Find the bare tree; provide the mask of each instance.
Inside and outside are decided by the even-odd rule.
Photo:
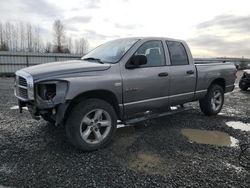
[[[25,28],[23,22],[20,22],[19,25],[19,50],[21,51],[25,51]]]
[[[64,27],[61,21],[59,20],[55,20],[55,21],[53,25],[55,45],[54,46],[54,52],[63,53],[63,45],[65,38],[65,34]]]
[[[12,48],[11,32],[10,23],[8,22],[6,22],[5,25],[5,40],[7,45],[11,50]]]
[[[79,53],[83,54],[87,53],[89,46],[88,42],[85,38],[81,38],[80,41],[81,52]]]
[[[18,39],[19,41],[18,32],[18,25],[16,24],[11,24],[12,35],[13,47],[12,45],[13,50],[12,48],[13,51],[18,51],[19,50]]]
[[[2,46],[3,42],[3,28],[4,30],[2,23],[0,21],[0,46]]]
[[[88,48],[88,41],[86,39],[82,38],[78,39],[76,39],[75,42],[75,53],[81,54],[85,54],[87,52]]]
[[[71,54],[73,52],[73,48],[72,39],[71,37],[67,37],[67,42],[66,47],[69,51]]]
[[[38,26],[37,25],[34,29],[34,51],[36,52],[40,52],[42,48],[42,42],[40,36],[40,27]]]
[[[27,48],[28,52],[32,52],[33,50],[33,36],[32,27],[30,23],[26,24],[27,29],[26,27],[26,36]]]
[[[77,53],[75,54],[79,53],[79,41],[75,39],[74,42],[74,53]]]
[[[3,23],[0,23],[0,51],[8,51],[9,49],[6,39],[6,34],[5,27]]]
[[[51,43],[47,41],[46,45],[44,49],[45,53],[51,53],[52,51],[52,44]]]
[[[4,43],[4,28],[2,23],[0,23],[0,50],[2,50],[2,47]]]
[[[60,20],[56,20],[53,25],[54,35],[54,41],[52,46],[51,41],[47,41],[45,47],[42,39],[41,30],[39,26],[35,26],[29,23],[17,22],[12,23],[8,22],[2,23],[0,21],[0,50],[13,51],[18,51],[39,52],[43,52],[50,53],[48,52],[71,53],[76,53],[83,54],[87,52],[88,48],[88,43],[85,38],[75,39],[73,44],[72,37],[66,37],[64,26]]]

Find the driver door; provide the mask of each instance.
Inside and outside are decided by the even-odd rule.
[[[147,59],[147,63],[145,65],[141,65],[137,68],[133,69],[122,69],[123,93],[123,98],[125,113],[128,119],[138,116],[143,115],[144,112],[149,111],[153,111],[161,107],[168,106],[169,102],[168,99],[169,83],[170,81],[168,76],[169,68],[166,64],[165,54],[163,46],[162,41],[158,40],[144,42],[133,55],[145,55]]]

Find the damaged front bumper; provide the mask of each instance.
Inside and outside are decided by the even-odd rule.
[[[32,76],[22,71],[18,71],[16,76],[15,85],[15,92],[14,90],[15,95],[18,99],[19,110],[21,114],[23,107],[27,107],[31,115],[34,119],[39,120],[41,116],[44,117],[48,117],[54,121],[57,125],[62,123],[64,116],[66,110],[68,106],[68,102],[65,99],[68,87],[68,82],[61,80],[57,80],[45,81],[34,84],[33,82],[31,83],[33,80]],[[32,91],[32,95],[30,94]]]
[[[18,99],[19,112],[22,113],[23,107],[27,107],[33,119],[38,120],[42,119],[41,118],[41,116],[48,116],[55,121],[55,125],[59,125],[62,124],[65,116],[66,111],[70,103],[70,101],[66,101],[65,103],[61,104],[58,105],[52,108],[40,109],[37,108],[34,104],[35,103],[30,102],[26,102],[19,100]]]

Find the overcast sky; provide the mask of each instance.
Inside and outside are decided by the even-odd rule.
[[[18,21],[23,21],[38,25],[42,28],[42,34],[47,38],[51,37],[52,24],[55,19],[61,19],[64,23],[66,27],[67,35],[73,38],[84,37],[89,41],[91,48],[108,40],[121,37],[136,36],[159,36],[182,39],[188,42],[195,57],[206,57],[223,56],[250,57],[250,0],[244,0],[166,0],[0,0],[0,21],[4,22],[9,21],[13,22]]]

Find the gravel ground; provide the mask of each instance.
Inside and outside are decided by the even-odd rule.
[[[119,128],[113,141],[105,148],[96,152],[86,153],[75,149],[68,141],[62,128],[54,128],[42,120],[38,121],[32,119],[28,112],[24,110],[23,114],[19,114],[17,109],[9,109],[17,104],[13,92],[13,78],[0,78],[0,186],[13,187],[175,187],[179,186],[200,187],[250,187],[250,172],[239,165],[238,158],[240,151],[239,145],[233,147],[202,144],[190,141],[186,136],[182,135],[181,130],[186,129],[195,129],[225,132],[242,143],[250,142],[250,132],[239,130],[228,126],[226,122],[239,122],[244,125],[250,126],[250,92],[241,92],[237,87],[233,93],[226,94],[224,109],[218,116],[206,117],[200,111],[197,103],[192,103],[194,110],[139,124],[133,127]]]

